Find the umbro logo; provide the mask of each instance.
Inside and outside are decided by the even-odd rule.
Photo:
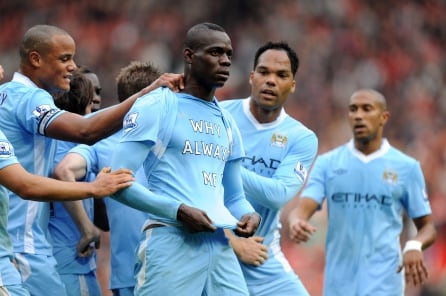
[[[348,171],[346,169],[342,168],[338,168],[338,169],[333,170],[333,174],[334,173],[338,175],[346,174]]]

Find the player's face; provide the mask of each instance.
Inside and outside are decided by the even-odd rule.
[[[91,111],[94,112],[100,109],[101,105],[101,98],[100,94],[102,89],[98,78],[96,74],[94,73],[85,73],[84,76],[91,81],[92,85],[93,85],[94,91],[91,107]]]
[[[353,132],[354,140],[362,142],[369,142],[376,139],[381,139],[383,127],[387,121],[388,117],[388,112],[384,110],[383,106],[379,100],[371,93],[367,92],[360,92],[351,97],[349,107],[349,122]]]
[[[250,73],[251,97],[255,102],[256,107],[267,110],[280,110],[286,101],[289,95],[295,91],[295,81],[293,75],[289,58],[285,51],[269,49],[260,55],[258,61],[256,68]]]
[[[210,30],[203,34],[202,42],[202,46],[192,51],[192,61],[193,65],[191,68],[191,74],[202,84],[210,88],[221,87],[228,80],[230,72],[229,72],[233,52],[230,37],[224,32]]]
[[[72,73],[76,68],[75,61],[74,63],[75,45],[74,40],[68,35],[55,35],[52,40],[52,44],[48,52],[40,54],[40,63],[38,83],[40,87],[52,93],[60,91],[68,91],[70,88],[70,80]]]

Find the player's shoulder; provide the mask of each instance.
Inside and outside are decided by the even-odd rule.
[[[41,88],[34,86],[27,85],[20,82],[14,81],[10,81],[0,86],[1,87],[0,91],[5,92],[16,95],[20,95],[28,97],[41,96],[47,97],[51,97],[52,98],[51,94],[49,93],[45,90]]]
[[[219,100],[219,105],[225,109],[229,110],[232,109],[236,108],[242,104],[243,100],[247,99],[237,98],[231,98],[229,99]]]
[[[400,163],[410,165],[414,165],[412,164],[418,163],[418,160],[412,156],[393,146],[390,146],[387,156],[390,160],[391,158],[394,163]]]
[[[139,98],[136,101],[133,106],[136,108],[145,108],[150,106],[154,106],[166,104],[166,103],[175,99],[176,97],[174,92],[169,89],[165,87],[159,87],[143,95]]]
[[[321,153],[318,157],[319,159],[332,160],[338,160],[344,157],[342,156],[348,154],[350,155],[351,153],[351,151],[348,146],[348,143],[346,143],[335,147],[325,152]]]

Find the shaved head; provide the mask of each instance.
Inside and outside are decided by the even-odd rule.
[[[67,32],[62,29],[55,26],[47,25],[36,25],[28,30],[25,34],[20,45],[19,52],[21,60],[24,61],[28,59],[28,56],[31,51],[36,51],[42,54],[44,54],[50,50],[53,36],[58,35],[66,35],[70,36]]]
[[[207,39],[203,39],[203,34],[206,34],[206,32],[211,31],[217,31],[225,33],[227,32],[220,26],[216,24],[210,23],[201,23],[196,25],[195,25],[189,29],[186,35],[184,46],[185,48],[189,48],[193,50],[199,48],[204,45],[203,44],[203,40]]]
[[[387,103],[385,98],[384,95],[377,91],[373,89],[362,89],[353,93],[350,98],[350,103],[354,97],[361,95],[368,95],[371,99],[372,97],[373,101],[377,103],[383,111],[387,110]]]

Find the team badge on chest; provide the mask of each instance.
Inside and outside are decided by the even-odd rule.
[[[286,146],[287,141],[287,137],[285,134],[281,134],[276,132],[274,133],[273,134],[271,140],[271,145],[274,146],[278,147],[283,148]]]

